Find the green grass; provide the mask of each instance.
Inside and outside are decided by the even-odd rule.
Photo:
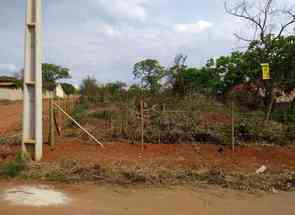
[[[65,182],[69,181],[69,180],[65,174],[60,171],[53,171],[45,175],[46,180],[54,182]]]
[[[4,164],[0,165],[0,176],[8,177],[13,178],[18,176],[26,169],[27,165],[27,164],[21,153],[17,153],[15,160],[9,162]]]
[[[74,109],[71,114],[71,115],[74,119],[80,123],[82,123],[83,119],[87,114],[87,113],[89,110],[89,104],[85,102],[78,104]],[[73,125],[75,124],[71,121],[69,121],[66,126],[71,127],[75,126]]]

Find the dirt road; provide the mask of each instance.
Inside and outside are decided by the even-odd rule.
[[[4,190],[16,187],[15,183],[0,183],[0,214],[11,215],[30,215],[34,214],[51,215],[69,214],[74,215],[140,215],[149,215],[153,214],[166,215],[178,215],[182,214],[187,215],[195,215],[199,214],[204,215],[249,215],[275,215],[279,214],[290,215],[295,215],[295,193],[281,193],[273,195],[268,194],[252,195],[235,191],[219,189],[219,188],[198,189],[189,187],[165,188],[136,188],[100,187],[92,185],[55,185],[54,189],[65,193],[71,200],[67,205],[51,207],[39,207],[17,206],[3,200],[2,195]]]

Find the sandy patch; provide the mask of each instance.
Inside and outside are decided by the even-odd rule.
[[[68,204],[70,200],[64,193],[53,190],[46,186],[21,186],[16,188],[10,189],[5,191],[3,196],[4,200],[16,205],[21,205],[37,207],[55,206]]]

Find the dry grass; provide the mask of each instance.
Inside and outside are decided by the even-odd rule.
[[[209,185],[217,185],[226,188],[241,190],[249,192],[260,190],[270,192],[276,190],[291,191],[295,189],[295,173],[289,173],[273,174],[269,173],[261,175],[251,174],[253,175],[231,174],[226,174],[220,169],[172,169],[174,170],[162,167],[156,162],[146,162],[140,165],[120,162],[115,162],[107,165],[91,164],[89,162],[85,163],[79,161],[69,160],[64,160],[64,161],[53,163],[34,164],[27,171],[23,172],[22,177],[28,179],[74,183],[75,182],[82,182],[107,183],[127,186],[130,185],[163,185],[167,186],[174,185],[189,184],[197,186],[202,184]]]

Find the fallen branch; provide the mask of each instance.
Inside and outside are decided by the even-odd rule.
[[[103,148],[104,148],[104,145],[99,141],[89,132],[84,128],[72,117],[62,109],[59,105],[55,104],[53,105],[56,107],[65,115],[71,120],[83,131],[91,138]]]

